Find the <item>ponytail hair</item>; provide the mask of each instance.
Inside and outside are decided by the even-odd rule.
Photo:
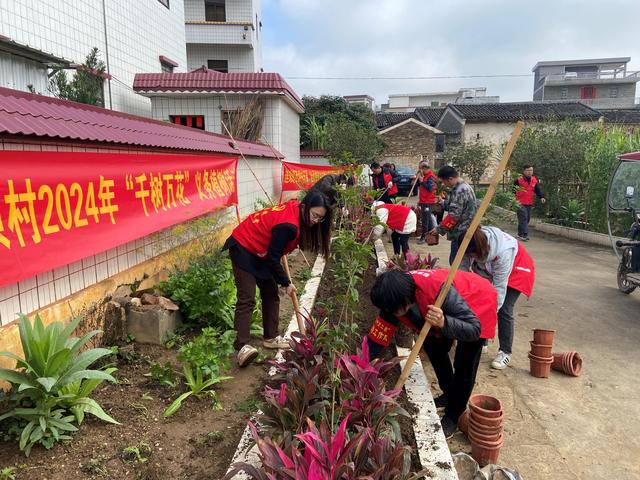
[[[332,220],[332,208],[330,200],[325,194],[315,189],[310,189],[300,204],[300,234],[299,245],[302,250],[318,254],[322,254],[327,259],[329,255]],[[311,224],[310,211],[314,207],[324,207],[326,211],[323,221],[314,225]]]
[[[466,255],[474,254],[479,260],[483,262],[487,260],[490,248],[486,234],[482,230],[480,226],[475,230],[471,240],[468,245],[465,252]]]

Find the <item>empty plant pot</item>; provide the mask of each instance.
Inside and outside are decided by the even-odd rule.
[[[493,439],[497,438],[496,436],[501,434],[503,430],[503,425],[495,426],[488,426],[477,423],[473,419],[469,419],[468,428],[468,435],[475,434],[489,437]]]
[[[531,348],[530,352],[534,355],[540,357],[547,358],[552,356],[552,345],[547,345],[537,344],[532,341],[530,341]]]
[[[553,358],[552,367],[553,369],[558,371],[563,372],[563,359],[566,352],[555,352],[557,353],[553,353]]]
[[[496,398],[491,396],[480,394],[475,394],[470,397],[469,402],[469,407],[472,412],[484,417],[495,418],[503,415],[503,410],[502,403]]]
[[[572,351],[568,352],[554,353],[553,358],[552,368],[563,373],[574,376],[579,376],[582,368],[582,359],[578,352]]]
[[[500,451],[503,445],[503,436],[498,441],[487,444],[480,442],[471,441],[472,447],[472,456],[478,463],[482,467],[483,467],[489,464],[497,464]]]
[[[535,377],[540,378],[547,378],[549,375],[550,369],[553,362],[553,356],[546,358],[542,357],[538,357],[530,353],[529,352],[530,366],[530,374]]]
[[[488,417],[480,415],[473,411],[470,411],[469,416],[469,420],[481,425],[491,428],[492,427],[501,427],[504,423],[504,411],[500,416],[496,417]]]
[[[534,343],[541,345],[552,345],[554,337],[555,330],[542,329],[533,329],[534,337]]]
[[[458,429],[464,433],[465,435],[468,433],[469,425],[469,411],[467,408],[460,416],[457,423],[458,427]]]

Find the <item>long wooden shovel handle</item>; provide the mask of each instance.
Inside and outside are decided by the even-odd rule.
[[[524,125],[523,121],[518,121],[516,126],[508,143],[504,151],[500,162],[495,172],[494,176],[482,202],[476,213],[470,226],[467,230],[451,267],[447,278],[434,304],[435,307],[441,308],[445,298],[453,282],[454,277],[461,263],[467,247],[475,231],[479,226],[485,212],[496,190],[499,181],[506,166]],[[413,365],[431,327],[429,323],[425,321],[424,325],[409,356],[400,376],[395,386],[395,389],[401,389],[406,381]]]
[[[294,291],[291,295],[298,326],[298,329],[300,333],[304,334],[306,331],[304,323],[304,320],[300,311],[299,302],[296,292]],[[283,265],[287,276],[290,282],[292,282],[288,261],[286,256],[287,255],[283,256]]]

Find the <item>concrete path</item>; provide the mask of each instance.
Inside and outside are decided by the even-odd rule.
[[[489,346],[489,355],[483,356],[475,392],[495,395],[503,401],[506,410],[505,443],[498,463],[518,470],[525,480],[640,479],[640,290],[626,296],[616,289],[616,259],[611,251],[534,232],[531,241],[525,245],[537,264],[537,280],[533,297],[529,300],[521,298],[516,306],[516,332],[511,366],[505,371],[494,371],[488,366],[498,350],[497,341]],[[538,379],[529,375],[529,362],[527,355],[532,334],[531,329],[538,327],[556,329],[555,351],[578,350],[584,360],[583,374],[575,378],[552,371],[549,379]],[[417,245],[411,240],[412,251],[423,253],[429,250],[441,258],[440,266],[447,267],[449,243],[445,240],[435,248]],[[460,450],[470,452],[470,445],[463,434],[458,433],[450,441],[452,452]],[[425,364],[429,379],[435,379],[427,359]],[[513,234],[513,227],[506,227],[507,231]],[[391,253],[391,244],[385,243]]]

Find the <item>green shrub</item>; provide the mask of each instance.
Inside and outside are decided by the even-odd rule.
[[[210,377],[219,376],[223,370],[230,368],[229,358],[234,351],[235,331],[229,330],[221,334],[213,328],[207,327],[202,330],[201,334],[181,347],[179,351],[178,360],[183,363],[187,363],[202,370],[205,375]]]
[[[517,211],[520,205],[515,196],[512,192],[506,191],[508,192],[496,192],[491,202],[502,208],[513,211]]]
[[[0,415],[0,421],[10,419],[17,422],[21,430],[20,447],[28,457],[34,445],[41,444],[49,450],[56,441],[70,439],[67,433],[78,430],[72,422],[82,423],[85,413],[89,413],[109,423],[119,423],[103,411],[97,402],[90,398],[91,393],[105,380],[116,382],[112,375],[114,368],[104,370],[88,369],[98,360],[112,354],[111,349],[97,348],[89,349],[80,353],[81,348],[93,337],[100,332],[96,330],[88,333],[79,339],[71,336],[81,320],[77,318],[65,327],[61,322],[54,322],[45,327],[37,314],[32,325],[26,315],[21,315],[18,323],[24,358],[3,351],[0,355],[16,360],[16,370],[0,369],[0,379],[12,383],[9,398],[10,410]]]

